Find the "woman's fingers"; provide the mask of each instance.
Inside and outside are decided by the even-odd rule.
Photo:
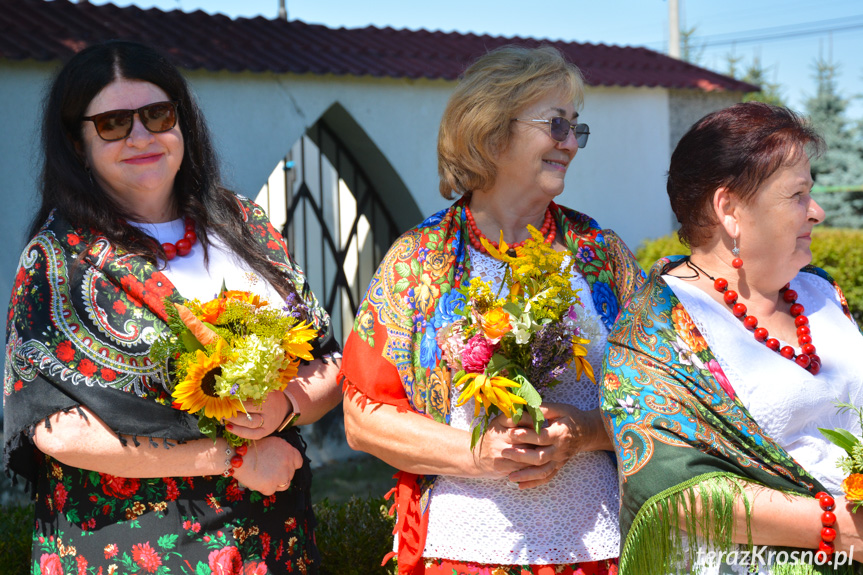
[[[551,461],[538,466],[531,466],[509,474],[508,479],[511,483],[516,483],[520,489],[524,489],[533,488],[550,482],[564,464],[559,462]]]
[[[240,413],[235,417],[226,420],[227,429],[238,436],[248,439],[260,439],[269,435],[281,424],[288,409],[286,396],[280,391],[272,391],[260,406],[250,402],[245,402],[244,406],[247,413]]]
[[[236,469],[234,476],[242,485],[266,495],[271,495],[276,492],[288,489],[295,473],[303,464],[302,456],[299,451],[283,439],[276,437],[268,437],[250,444],[241,467]]]

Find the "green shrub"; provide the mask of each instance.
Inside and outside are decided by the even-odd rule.
[[[681,244],[675,232],[674,233],[651,240],[646,240],[641,243],[635,254],[640,265],[645,272],[649,271],[651,266],[661,257],[672,255],[686,255],[690,254],[689,248]]]
[[[13,504],[0,506],[0,575],[18,575],[31,572],[30,565],[31,548],[34,519],[34,509],[32,505],[22,505]]]
[[[318,521],[315,536],[322,558],[322,575],[396,575],[395,561],[388,562],[385,566],[381,566],[382,558],[392,550],[393,532],[395,522],[394,517],[389,516],[387,503],[383,497],[353,498],[346,502],[334,505],[324,500],[315,505],[315,511]]]
[[[863,230],[819,227],[813,231],[812,250],[813,258],[812,263],[828,272],[836,281],[842,289],[848,301],[852,314],[860,325],[863,325]],[[674,233],[656,239],[643,242],[636,252],[636,256],[643,269],[647,271],[658,258],[666,255],[689,254],[689,249],[682,245]]]

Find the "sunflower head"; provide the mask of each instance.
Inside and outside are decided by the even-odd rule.
[[[176,386],[172,393],[175,403],[180,409],[192,413],[197,413],[203,410],[203,414],[207,417],[217,419],[234,417],[242,408],[241,402],[231,396],[223,397],[217,392],[217,384],[221,376],[222,366],[228,359],[224,353],[225,340],[219,340],[210,356],[203,350],[196,351],[195,359],[187,365],[186,377]]]

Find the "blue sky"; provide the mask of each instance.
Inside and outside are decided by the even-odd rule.
[[[701,65],[725,73],[728,69],[728,54],[742,56],[742,66],[758,56],[773,80],[782,85],[784,97],[791,107],[801,111],[806,98],[814,93],[813,62],[820,55],[839,65],[838,85],[842,96],[855,99],[849,114],[856,119],[863,116],[863,82],[863,2],[855,0],[679,0],[681,7],[681,27],[696,27],[696,35],[707,41],[701,56]],[[370,26],[467,32],[509,37],[517,36],[597,43],[644,46],[666,52],[668,32],[668,2],[664,0],[569,0],[551,2],[547,0],[445,0],[426,1],[384,0],[286,0],[289,18],[328,26],[352,28]],[[279,0],[114,0],[114,4],[188,11],[200,10],[236,17],[276,17]],[[106,0],[90,0],[97,5]]]

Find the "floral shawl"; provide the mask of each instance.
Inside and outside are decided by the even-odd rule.
[[[680,536],[681,527],[691,534],[698,529],[704,538],[723,549],[731,547],[731,504],[737,499],[747,500],[741,489],[745,483],[755,483],[790,493],[813,495],[824,488],[781,447],[765,434],[740,402],[707,343],[681,303],[661,276],[666,265],[681,261],[682,256],[661,259],[652,267],[649,277],[626,306],[609,337],[603,372],[601,410],[614,443],[622,481],[621,532],[623,537],[620,574],[663,575],[675,571],[673,567],[684,551]],[[690,512],[686,525],[679,525],[677,509],[687,509],[695,495],[701,495],[705,518],[697,518]],[[813,573],[819,571],[812,565],[773,567],[776,573]],[[840,290],[824,271],[810,266],[803,269],[831,281],[842,299],[844,313],[851,318]],[[697,538],[691,537],[688,550],[694,552]]]
[[[14,282],[8,314],[4,386],[5,439],[4,462],[7,472],[17,474],[32,482],[36,469],[35,449],[31,439],[35,424],[58,412],[85,405],[118,434],[124,445],[129,438],[138,446],[138,438],[145,438],[154,446],[158,438],[166,448],[172,445],[169,440],[183,441],[202,437],[195,416],[173,408],[168,383],[168,365],[153,364],[147,354],[153,341],[168,330],[163,300],[185,301],[163,273],[143,258],[116,249],[94,230],[74,229],[55,211],[23,251]],[[329,318],[314,298],[300,269],[291,261],[284,240],[275,230],[260,207],[240,196],[236,197],[245,223],[273,265],[291,282],[310,310],[310,318],[323,340],[328,331]]]
[[[442,210],[402,236],[388,252],[371,282],[345,346],[341,375],[347,394],[360,393],[365,401],[380,402],[419,413],[445,424],[450,422],[451,375],[436,339],[437,331],[454,320],[453,309],[457,302],[452,291],[470,278],[470,262],[464,240],[467,236],[463,198],[447,209]],[[610,328],[616,318],[621,304],[643,278],[643,274],[629,250],[614,232],[602,229],[588,216],[551,204],[552,212],[565,244],[573,255],[575,264],[590,284],[593,301],[605,324]],[[399,536],[399,573],[415,573],[425,544],[429,490],[434,479],[401,471],[395,493],[398,512],[396,531]]]

